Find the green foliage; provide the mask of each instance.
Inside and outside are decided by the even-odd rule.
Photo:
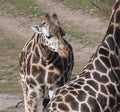
[[[98,0],[93,0],[93,3],[95,3],[98,8],[102,11],[103,11],[104,14],[104,12],[110,14],[113,6],[115,2],[115,0],[102,0],[96,1]],[[93,6],[94,6],[95,5],[93,5]],[[96,7],[95,6],[95,8],[96,8]]]
[[[1,64],[0,69],[0,93],[8,93],[13,92],[11,93],[16,93],[21,91],[21,87],[18,86],[20,86],[18,82],[19,74],[19,61],[18,61],[20,46],[21,48],[22,41],[15,37],[18,37],[18,35],[13,35],[11,38],[10,32],[5,32],[4,30],[0,29],[0,37],[1,35],[0,42],[0,48],[1,46],[0,53],[0,60]]]
[[[90,0],[54,0],[57,2],[61,2],[65,5],[73,9],[78,9],[82,7],[86,7],[90,5]]]
[[[14,42],[16,41],[8,38],[1,37],[0,42],[1,49],[0,50],[0,60],[1,64],[0,69],[1,74],[3,74],[2,76],[4,77],[6,75],[12,75],[16,74],[16,73],[18,70],[18,62],[16,61],[18,58],[18,50],[19,48],[17,42]],[[4,36],[7,35],[1,32],[0,33],[3,37]]]
[[[4,2],[9,3],[16,7],[17,10],[19,10],[19,13],[23,15],[28,15],[33,17],[33,16],[37,17],[35,16],[39,17],[45,13],[43,12],[42,11],[38,6],[37,8],[37,5],[32,1],[34,0],[4,0]]]
[[[74,9],[77,8],[78,9],[79,8],[83,8],[84,7],[85,8],[93,6],[92,3],[93,2],[101,6],[102,7],[107,8],[103,6],[105,6],[105,5],[109,7],[110,7],[114,4],[115,0],[54,0],[54,1],[63,3],[64,4]]]
[[[94,14],[100,15],[101,14],[105,16],[109,16],[109,15],[111,12],[112,7],[114,4],[115,0],[55,0],[53,1],[60,2],[68,7],[69,7],[74,10],[80,9],[84,12],[88,12]]]

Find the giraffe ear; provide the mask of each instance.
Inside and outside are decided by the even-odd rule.
[[[54,21],[54,24],[59,25],[60,25],[59,18],[58,20],[57,14],[54,13],[52,16]]]
[[[31,26],[31,28],[34,32],[38,33],[41,33],[42,31],[40,27],[36,25],[37,26]]]

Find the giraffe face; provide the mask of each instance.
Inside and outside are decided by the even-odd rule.
[[[48,30],[48,28],[36,26],[31,26],[31,27],[33,30],[34,31],[39,34],[43,36],[40,36],[40,43],[41,43],[46,46],[52,51],[54,52],[58,52],[58,40],[51,36]]]
[[[60,26],[58,19],[56,14],[53,14],[53,18],[54,22],[51,22],[50,19],[49,15],[46,15],[44,21],[39,25],[41,26],[32,26],[32,29],[36,32],[42,35],[41,43],[46,46],[52,51],[54,52],[58,52],[59,55],[67,57],[68,55],[68,46],[67,46],[63,37],[65,34],[65,33]]]

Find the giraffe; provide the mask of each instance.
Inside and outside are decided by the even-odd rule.
[[[61,87],[56,90],[52,98],[48,104],[44,112],[117,112],[120,105],[120,0],[117,0],[114,6],[108,27],[104,38],[100,45],[98,47],[96,51],[90,59],[90,60],[83,69],[80,74],[73,78],[72,78],[66,83]]]
[[[32,38],[25,44],[21,51],[19,56],[20,58],[20,67],[21,65],[20,74],[20,80],[22,87],[23,91],[25,108],[25,112],[42,112],[52,96],[53,93],[55,89],[61,86],[70,79],[74,63],[74,58],[73,51],[71,46],[63,37],[65,34],[64,30],[60,27],[60,23],[56,13],[52,17],[53,21],[51,21],[50,17],[47,13],[42,23],[39,25],[33,26],[31,27],[35,33],[34,34]]]

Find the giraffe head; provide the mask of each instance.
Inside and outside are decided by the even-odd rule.
[[[68,55],[69,50],[68,52],[68,45],[67,47],[66,42],[63,37],[64,35],[65,37],[65,33],[64,30],[62,30],[61,26],[60,28],[60,23],[56,14],[53,14],[53,23],[50,19],[50,16],[48,15],[46,15],[43,22],[38,26],[32,26],[32,29],[37,33],[43,36],[40,36],[41,39],[41,43],[49,48],[51,51],[56,52],[61,56],[67,57]]]

